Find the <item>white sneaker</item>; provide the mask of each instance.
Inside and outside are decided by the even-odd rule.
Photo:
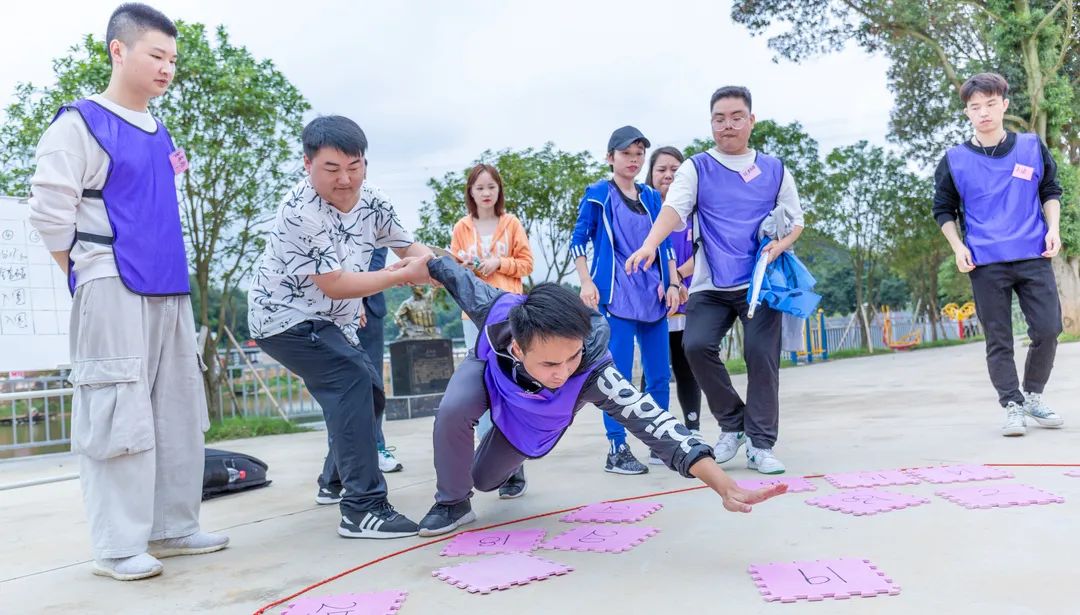
[[[149,544],[149,553],[155,557],[162,558],[185,555],[192,555],[210,553],[224,549],[229,544],[229,538],[223,535],[203,532],[197,532],[189,536],[152,541]]]
[[[402,465],[390,451],[395,450],[393,446],[388,448],[378,448],[379,462],[379,469],[384,473],[391,473],[400,471],[404,468]]]
[[[1023,406],[1024,413],[1034,419],[1037,424],[1043,427],[1050,428],[1060,428],[1064,423],[1064,419],[1058,415],[1045,404],[1041,393],[1035,393],[1025,392],[1025,402]]]
[[[714,449],[715,460],[719,465],[732,459],[746,440],[745,433],[741,432],[722,432]]]
[[[763,474],[770,475],[783,474],[786,470],[784,464],[774,456],[772,449],[756,448],[748,441],[746,450],[747,460],[747,468]]]
[[[99,576],[106,576],[121,581],[132,581],[156,576],[162,573],[163,569],[162,563],[152,556],[146,553],[124,558],[94,560],[92,573]]]
[[[1006,414],[1006,421],[1001,430],[1003,436],[1010,437],[1026,435],[1025,408],[1015,402],[1008,402],[1005,408]]]

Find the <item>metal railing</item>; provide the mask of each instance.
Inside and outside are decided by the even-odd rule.
[[[66,379],[66,374],[0,381],[0,457],[15,456],[67,450],[70,426],[72,389]]]
[[[66,371],[56,375],[0,380],[0,459],[66,451],[70,449],[71,397],[74,391],[68,382]],[[279,407],[290,420],[305,420],[322,416],[322,411],[300,378],[256,350],[244,352],[252,362],[252,367],[248,366],[237,352],[221,353],[220,358],[230,363],[224,368],[224,379],[216,392],[217,410],[211,410],[210,420],[215,422],[234,417],[277,417]],[[457,345],[454,349],[455,364],[465,356],[464,348]],[[389,358],[384,356],[384,381],[389,388]],[[266,385],[265,389],[255,376],[256,371]]]
[[[0,380],[0,459],[66,451],[70,445],[71,398],[73,391],[66,379],[67,374],[62,372],[56,375],[6,380]],[[211,411],[210,420],[217,421],[233,417],[278,416],[278,406],[290,420],[302,420],[321,416],[321,409],[300,378],[264,355],[255,351],[247,353],[253,364],[250,368],[236,352],[222,353],[221,358],[228,362],[222,383],[216,392],[218,411]],[[849,325],[845,319],[827,319],[825,330],[829,352],[863,348],[863,330],[857,323]],[[893,314],[893,335],[899,337],[921,328],[924,342],[933,338],[929,323],[912,322],[909,315]],[[721,353],[735,357],[742,356],[734,335],[729,335],[721,342]],[[884,349],[881,320],[877,319],[871,326],[871,340],[875,349]],[[945,322],[938,333],[939,338],[957,339],[960,335],[955,322]],[[455,364],[464,357],[465,350],[455,344],[454,352]],[[389,359],[384,357],[384,380],[389,390]],[[966,336],[981,333],[974,318]],[[261,386],[253,372],[258,372],[266,386]]]

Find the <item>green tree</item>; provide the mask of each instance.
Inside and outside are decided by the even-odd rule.
[[[864,331],[864,340],[870,350],[869,318],[867,313],[880,298],[881,283],[886,274],[890,255],[887,221],[892,211],[907,199],[917,199],[916,178],[906,170],[903,160],[861,140],[855,145],[834,149],[826,159],[826,179],[822,197],[810,217],[810,224],[828,234],[848,250],[854,279],[855,307]]]
[[[815,226],[806,227],[795,248],[798,255],[816,279],[815,292],[822,296],[821,307],[829,314],[849,314],[855,311],[855,286],[850,254],[846,246],[841,244]]]
[[[235,289],[249,274],[263,246],[261,227],[270,219],[283,192],[297,177],[302,114],[310,108],[303,96],[269,60],[258,60],[245,47],[234,45],[223,27],[210,36],[203,25],[177,22],[180,59],[175,80],[167,93],[151,102],[150,111],[168,127],[175,142],[186,150],[191,166],[177,184],[196,297],[211,297],[211,301],[200,301],[196,322],[212,329],[202,352],[207,365],[216,366],[216,350],[230,317],[245,309]],[[103,91],[109,80],[110,66],[104,42],[88,35],[66,55],[53,62],[56,84],[43,88],[27,83],[20,84],[0,126],[0,193],[27,194],[34,165],[34,147],[57,109],[65,103]],[[205,376],[209,401],[216,405],[216,386],[220,376],[213,368]]]
[[[519,218],[530,240],[536,262],[534,273],[526,280],[529,285],[542,281],[560,282],[575,270],[569,250],[570,237],[578,214],[578,205],[585,188],[604,176],[606,167],[597,161],[587,152],[572,153],[559,150],[550,142],[540,149],[485,151],[471,167],[482,162],[497,167],[504,182],[506,210]],[[464,201],[467,169],[462,172],[450,172],[439,178],[431,178],[427,184],[435,193],[433,201],[423,201],[421,211],[421,230],[416,234],[420,241],[434,245],[449,246],[452,226],[467,212]]]
[[[892,266],[911,290],[914,302],[932,325],[933,339],[937,340],[939,315],[939,271],[943,262],[952,262],[949,246],[942,240],[938,226],[931,216],[927,215],[926,205],[932,198],[932,185],[930,180],[911,176],[908,180],[912,193],[894,203],[890,213],[885,220],[885,228],[890,244]]]
[[[1053,149],[1062,153],[1062,175],[1071,175],[1080,163],[1080,44],[1080,10],[1075,0],[736,0],[731,16],[754,34],[770,33],[769,44],[780,57],[797,62],[818,54],[836,51],[852,41],[871,53],[885,53],[891,63],[887,79],[897,101],[892,112],[891,135],[915,157],[929,163],[939,159],[947,146],[969,134],[957,93],[966,76],[989,69],[1004,74],[1012,86],[1007,124],[1011,129],[1036,133]],[[1080,334],[1080,198],[1075,190],[1065,194],[1062,213],[1062,238],[1065,249],[1053,262],[1063,312],[1063,325],[1068,332]],[[777,24],[790,26],[778,33]]]

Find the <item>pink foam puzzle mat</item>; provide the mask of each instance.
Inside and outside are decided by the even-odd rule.
[[[1014,478],[1013,474],[1007,471],[983,465],[951,465],[911,469],[906,472],[930,483],[938,484]]]
[[[574,568],[524,553],[512,553],[492,556],[480,560],[438,569],[432,572],[432,576],[472,593],[488,594],[496,590],[505,590],[517,585],[522,585],[571,572]]]
[[[467,532],[455,536],[447,546],[440,552],[442,556],[488,555],[507,553],[531,552],[536,549],[541,541],[546,535],[546,531],[541,529],[528,529],[524,530],[495,530]]]
[[[868,560],[857,558],[842,558],[838,559],[750,565],[749,572],[765,601],[794,602],[798,600],[820,601],[826,598],[845,599],[852,597],[872,597],[882,595],[898,595],[902,589]]]
[[[737,480],[735,484],[744,489],[755,490],[781,483],[788,485],[788,493],[806,492],[813,491],[817,489],[815,485],[805,478],[799,477],[775,477],[777,478],[757,479],[749,479]]]
[[[957,489],[938,491],[936,495],[967,508],[972,509],[1050,504],[1055,503],[1064,503],[1064,498],[1060,496],[1029,486],[1020,484],[1004,484],[993,486],[969,487]]]
[[[1074,470],[1066,471],[1065,474],[1066,476],[1080,478],[1080,469],[1076,469],[1078,470]]]
[[[857,516],[872,515],[930,503],[928,499],[912,495],[867,488],[858,488],[805,500],[807,504],[827,509]]]
[[[880,470],[878,471],[866,471],[826,474],[824,478],[837,488],[855,488],[918,484],[919,480],[899,470]]]
[[[619,553],[631,550],[659,532],[656,528],[628,525],[581,525],[541,544],[541,548],[548,549],[596,552]]]
[[[606,523],[631,523],[640,521],[662,508],[662,504],[647,502],[602,502],[585,506],[562,517],[562,522]]]
[[[383,591],[372,593],[351,593],[328,596],[303,598],[289,605],[282,615],[393,615],[399,610],[406,597],[407,593],[403,591]]]

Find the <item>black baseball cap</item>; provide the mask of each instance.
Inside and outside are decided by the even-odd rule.
[[[617,150],[621,151],[626,149],[635,142],[639,141],[643,143],[646,148],[651,146],[650,141],[645,137],[641,131],[634,127],[629,125],[616,129],[610,136],[607,148],[608,152]]]

